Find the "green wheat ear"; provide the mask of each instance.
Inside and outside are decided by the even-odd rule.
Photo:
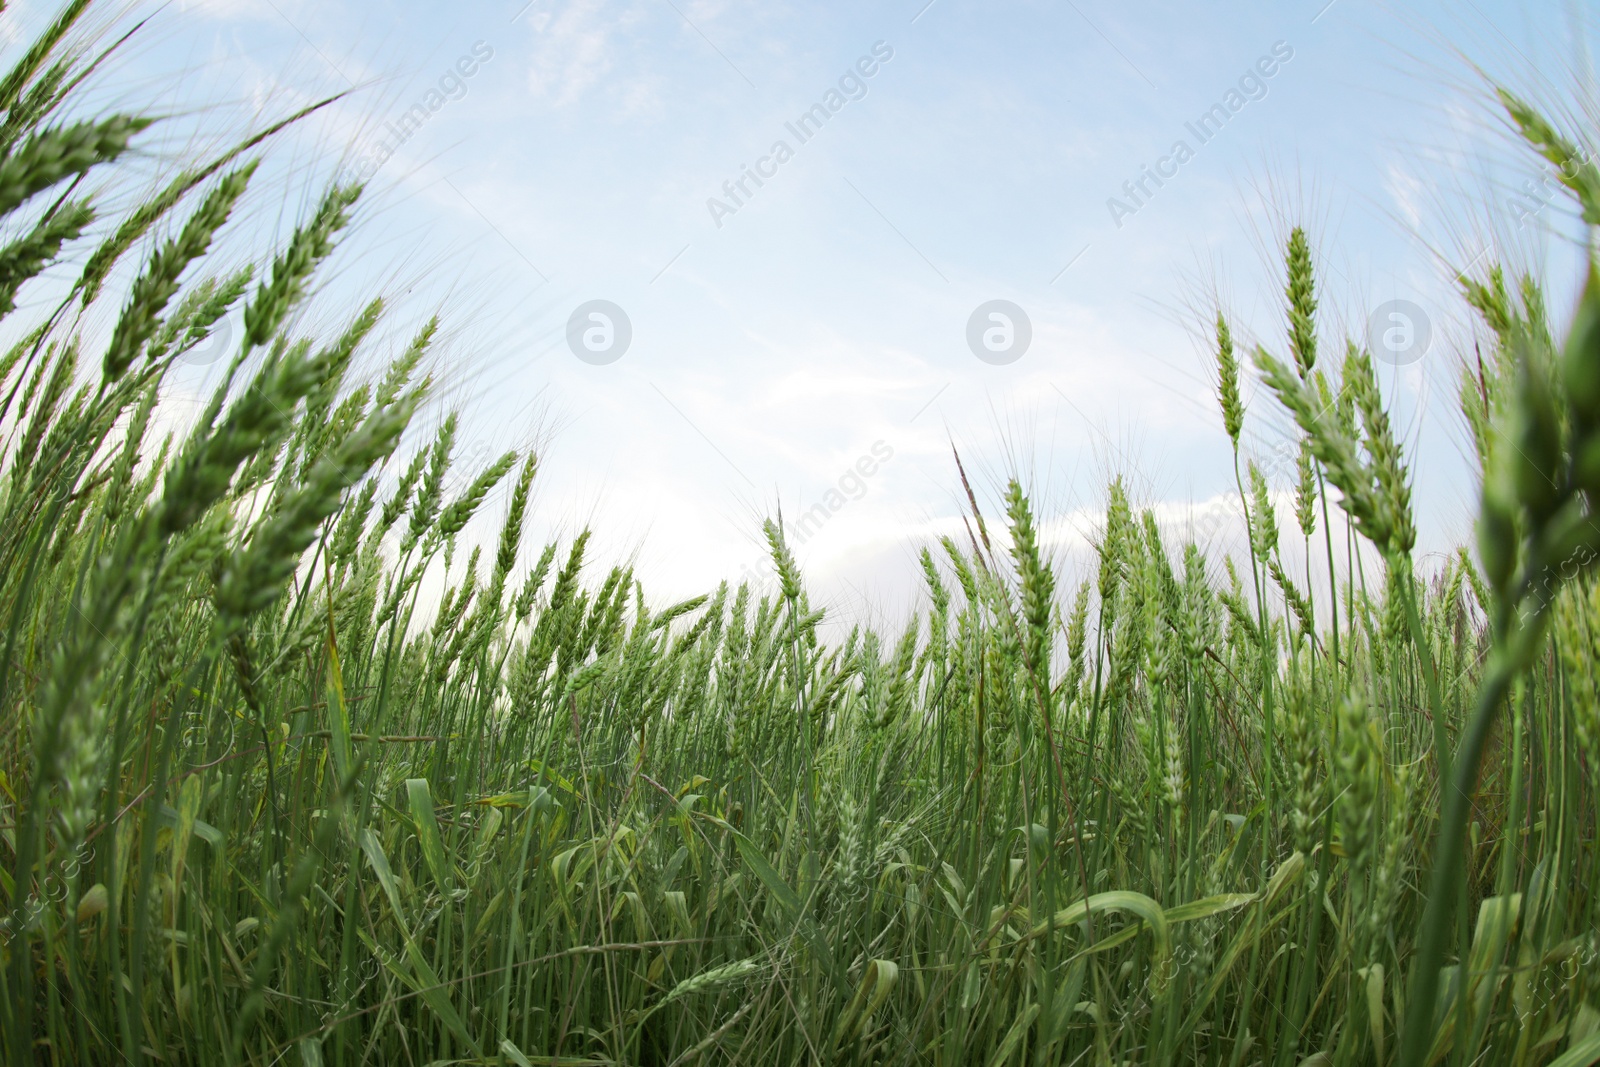
[[[802,588],[799,568],[788,546],[781,527],[769,518],[762,524],[784,598],[792,603],[797,603],[801,596]]]
[[[115,116],[99,121],[86,121],[32,135],[0,162],[0,217],[7,215],[37,194],[65,179],[79,175],[102,163],[116,159],[128,149],[132,137],[151,125],[151,120],[126,116]]]
[[[436,539],[447,541],[454,538],[463,528],[493,487],[510,471],[516,460],[516,453],[509,450],[478,475],[460,497],[453,501],[441,511],[433,535]]]
[[[0,81],[0,109],[9,113],[15,111],[29,89],[29,84],[44,67],[60,54],[63,41],[90,6],[90,0],[71,0],[39,34]]]
[[[941,618],[947,615],[950,604],[950,595],[939,575],[934,559],[928,548],[924,546],[919,553],[919,561],[934,609],[935,615]]]
[[[531,451],[526,457],[513,491],[513,495],[500,535],[496,552],[494,573],[498,582],[503,580],[513,569],[520,547],[523,526],[532,485],[538,470],[538,458]]]
[[[421,398],[410,394],[388,408],[375,411],[335,452],[317,461],[302,485],[284,498],[280,506],[252,530],[248,550],[230,559],[217,582],[217,603],[224,631],[242,625],[249,616],[273,604],[278,598],[326,519],[334,513],[346,491],[359,481],[374,464],[387,457],[397,444]]]
[[[1239,379],[1239,365],[1228,323],[1219,310],[1215,325],[1219,388],[1218,398],[1223,417],[1224,427],[1236,451],[1239,445],[1244,416],[1244,407],[1240,396]]]
[[[250,348],[258,347],[270,340],[303,296],[311,275],[317,265],[332,252],[336,235],[350,223],[348,211],[361,194],[361,186],[334,186],[326,194],[311,221],[297,229],[287,247],[274,262],[270,279],[262,283],[253,300],[244,311],[245,345]]]
[[[1316,532],[1316,510],[1318,487],[1314,457],[1308,440],[1302,435],[1297,448],[1297,480],[1295,506],[1297,522],[1304,538],[1309,540]]]
[[[65,203],[39,221],[30,232],[0,250],[0,318],[14,311],[16,293],[25,282],[35,277],[58,258],[63,245],[77,239],[94,220],[96,211],[86,199]]]
[[[1250,538],[1253,552],[1259,562],[1266,563],[1277,551],[1279,538],[1275,504],[1272,499],[1269,485],[1256,463],[1252,461],[1247,465],[1252,498]]]
[[[1291,232],[1286,254],[1287,280],[1286,294],[1289,303],[1290,345],[1301,380],[1308,378],[1315,364],[1317,352],[1314,316],[1317,308],[1310,246],[1304,230],[1297,226]]]
[[[252,163],[223,178],[184,227],[178,237],[168,242],[153,254],[144,273],[134,282],[127,305],[115,328],[103,361],[102,380],[113,382],[124,373],[158,328],[160,316],[179,288],[179,277],[191,262],[206,254],[214,235],[228,219],[235,205],[244,192],[257,166]]]
[[[1023,619],[1026,629],[1023,644],[1025,665],[1041,679],[1049,676],[1050,621],[1054,598],[1054,575],[1041,559],[1030,505],[1018,482],[1013,478],[1009,483],[1006,499],[1007,513],[1011,523],[1012,553],[1021,586]]]
[[[1294,416],[1316,458],[1341,494],[1340,505],[1360,531],[1388,556],[1408,553],[1415,536],[1410,525],[1409,490],[1397,443],[1393,442],[1366,356],[1352,346],[1346,361],[1345,389],[1350,392],[1365,421],[1366,440],[1356,438],[1323,404],[1318,393],[1261,346],[1255,350],[1255,363],[1269,387]],[[1363,458],[1363,451],[1371,449],[1370,460]]]
[[[189,286],[174,309],[165,319],[149,342],[147,353],[150,363],[155,364],[183,353],[209,336],[212,328],[237,302],[244,294],[254,273],[253,266],[247,265],[224,279],[206,278]]]
[[[412,505],[410,521],[401,546],[402,555],[409,553],[432,528],[442,505],[443,479],[450,466],[459,416],[452,411],[445,419],[428,454],[426,466],[416,498]]]
[[[1518,96],[1501,87],[1495,90],[1502,105],[1526,141],[1555,166],[1557,179],[1571,191],[1579,202],[1585,223],[1600,226],[1600,167],[1571,141],[1561,135],[1535,110]]]

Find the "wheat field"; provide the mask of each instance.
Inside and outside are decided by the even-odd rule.
[[[320,266],[362,211],[358,185],[329,187],[287,242],[241,273],[209,273],[206,254],[243,200],[275,127],[187,166],[156,194],[103,217],[86,177],[112,192],[151,120],[134,115],[63,119],[104,55],[73,43],[88,3],[74,0],[0,79],[0,308],[16,341],[0,360],[0,902],[0,1046],[7,1064],[828,1064],[1587,1065],[1600,1061],[1600,809],[1600,526],[1600,278],[1592,273],[1564,338],[1536,280],[1483,264],[1459,283],[1481,326],[1481,360],[1463,364],[1460,403],[1483,475],[1477,541],[1428,573],[1415,566],[1410,476],[1368,353],[1317,331],[1312,249],[1299,229],[1284,244],[1287,350],[1236,347],[1227,317],[1214,319],[1219,432],[1232,439],[1249,545],[1237,559],[1170,542],[1116,480],[1107,489],[1093,572],[1077,582],[1050,563],[1029,496],[1012,481],[1001,513],[984,514],[955,457],[970,536],[925,547],[926,599],[904,630],[828,640],[779,524],[766,525],[777,590],[725,585],[681,604],[654,601],[629,569],[589,558],[587,535],[538,547],[524,538],[538,458],[510,452],[481,470],[455,470],[456,414],[420,436],[438,322],[416,323],[410,344],[383,352],[374,331],[407,315],[380,299],[344,310],[342,331],[308,336],[300,315]],[[235,308],[246,325],[221,384],[192,428],[164,436],[158,414],[169,369]],[[1292,509],[1279,509],[1263,472],[1241,458],[1242,379],[1252,374],[1293,421],[1299,445]],[[1526,103],[1502,93],[1507,116],[1559,175],[1588,224],[1600,226],[1600,170]],[[18,291],[49,269],[75,280],[59,306],[18,311]],[[105,339],[80,328],[90,307],[115,311]]]

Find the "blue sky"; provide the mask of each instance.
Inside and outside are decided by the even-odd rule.
[[[376,164],[407,112],[427,117],[374,172],[362,220],[313,316],[335,317],[364,292],[392,294],[402,324],[440,309],[452,334],[438,371],[445,400],[461,408],[468,451],[537,443],[545,457],[539,496],[541,533],[594,525],[602,554],[635,554],[648,585],[664,597],[697,592],[722,577],[764,571],[758,519],[781,505],[789,520],[821,503],[825,517],[798,550],[817,595],[847,616],[900,610],[914,594],[916,550],[934,536],[962,531],[953,441],[987,501],[1013,471],[1032,488],[1063,566],[1076,566],[1113,472],[1180,537],[1208,514],[1224,514],[1234,479],[1203,331],[1218,300],[1243,337],[1283,350],[1280,244],[1289,224],[1305,224],[1317,244],[1323,350],[1335,353],[1384,301],[1410,300],[1429,317],[1433,343],[1418,362],[1383,375],[1415,463],[1423,551],[1445,550],[1464,535],[1474,504],[1453,397],[1457,360],[1471,338],[1445,269],[1502,258],[1572,274],[1571,213],[1557,201],[1517,228],[1506,198],[1536,167],[1509,144],[1468,61],[1553,101],[1586,95],[1583,14],[1564,4],[1203,3],[987,2],[964,0],[737,5],[710,0],[548,0],[443,4],[273,0],[210,0],[166,5],[104,92],[175,113],[154,170],[233,124],[277,115],[324,92],[358,90],[279,144],[263,185],[305,205],[326,175]],[[625,310],[633,340],[619,359],[601,366],[575,357],[566,338],[573,309],[599,298]],[[1003,366],[979,360],[967,344],[968,317],[992,299],[1020,306],[1032,327],[1028,350]],[[1251,392],[1250,452],[1269,457],[1287,425],[1267,398]],[[803,144],[788,126],[817,103],[839,105]],[[1223,127],[1202,143],[1190,126],[1214,105],[1236,102]],[[294,220],[271,202],[250,226],[282,234]],[[1238,538],[1232,520],[1199,525],[1220,546]],[[199,392],[209,369],[197,366],[174,384]],[[45,10],[28,4],[6,17],[23,28]],[[763,184],[733,185],[765,157]]]

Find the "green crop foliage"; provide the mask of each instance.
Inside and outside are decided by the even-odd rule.
[[[1295,423],[1295,507],[1283,517],[1259,468],[1237,465],[1250,549],[1233,560],[1174,543],[1112,483],[1093,576],[1072,581],[1048,559],[1030,499],[1015,482],[988,516],[964,477],[972,537],[922,551],[928,603],[901,631],[828,642],[779,523],[767,524],[778,591],[726,586],[676,605],[652,602],[629,569],[594,566],[587,535],[530,549],[522,543],[538,462],[512,453],[452,478],[457,417],[420,442],[405,432],[428,399],[431,320],[368,381],[375,325],[398,312],[373,300],[327,337],[299,333],[318,270],[361,207],[359,187],[330,188],[289,240],[242,273],[210,274],[206,254],[248,189],[262,135],[204,161],[100,231],[93,189],[118,188],[117,161],[149,123],[126,115],[61,125],[52,118],[99,57],[72,48],[77,2],[0,79],[0,310],[22,338],[0,358],[0,1053],[7,1064],[827,1064],[1588,1065],[1600,1059],[1597,788],[1600,784],[1600,526],[1600,281],[1592,274],[1568,337],[1552,335],[1537,283],[1490,270],[1461,284],[1487,339],[1460,392],[1484,475],[1477,547],[1419,574],[1408,467],[1367,353],[1318,335],[1316,255],[1299,229],[1285,243],[1288,353],[1239,352],[1225,316],[1214,315],[1221,429],[1238,458],[1248,362]],[[203,416],[178,440],[154,439],[166,372],[231,307],[243,310],[247,335]],[[1589,222],[1600,220],[1600,182],[1567,138],[1510,95],[1506,112],[1564,179]],[[82,273],[57,312],[19,324],[16,297],[53,264]],[[97,301],[122,312],[98,353],[68,309]],[[1283,555],[1297,528],[1310,562],[1301,573]],[[473,518],[499,514],[499,534],[479,545]],[[121,259],[146,265],[118,291]]]

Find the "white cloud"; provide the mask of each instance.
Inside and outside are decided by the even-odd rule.
[[[1385,187],[1395,204],[1414,230],[1420,229],[1422,225],[1422,202],[1427,193],[1427,187],[1423,181],[1412,174],[1396,161],[1392,161],[1387,168]]]
[[[574,105],[616,69],[616,39],[638,26],[644,15],[636,5],[618,5],[609,0],[576,0],[558,11],[536,11],[525,17],[536,35],[527,84],[535,94],[557,108]],[[643,84],[636,76],[627,75],[623,83],[631,88],[636,107],[641,101],[637,94],[643,92]]]

